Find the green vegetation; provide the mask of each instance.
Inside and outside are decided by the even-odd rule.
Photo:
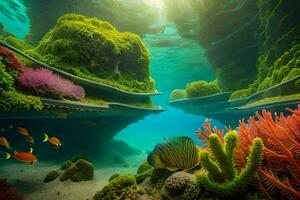
[[[150,59],[148,50],[137,35],[127,32],[123,33],[119,32],[109,23],[95,18],[89,18],[82,15],[72,14],[66,14],[58,19],[56,26],[45,35],[39,43],[35,50],[37,54],[45,60],[48,64],[78,76],[117,87],[124,90],[136,92],[154,92],[154,82],[150,79],[149,66]],[[32,55],[37,56],[34,53]]]
[[[40,98],[28,95],[25,95],[18,92],[14,90],[6,91],[2,90],[2,92],[0,89],[0,110],[7,112],[14,112],[20,110],[29,110],[33,109],[39,111],[43,108],[43,104],[42,103],[40,100]]]
[[[200,158],[201,166],[207,171],[207,175],[203,173],[197,174],[197,182],[199,186],[203,187],[209,191],[222,196],[232,196],[237,195],[243,192],[256,177],[257,168],[260,164],[262,158],[263,144],[262,140],[258,138],[254,139],[247,162],[246,167],[240,171],[239,175],[235,165],[235,153],[237,146],[238,135],[236,131],[231,131],[226,134],[225,139],[225,144],[222,144],[219,137],[215,134],[212,134],[209,138],[209,147],[211,151],[211,155],[206,151],[201,152]]]
[[[7,37],[3,40],[7,43],[23,51],[33,48],[33,47],[26,42],[15,37],[16,36],[11,35]]]
[[[6,70],[4,65],[0,63],[0,90],[11,90],[13,89],[14,79]]]
[[[176,89],[172,91],[170,98],[171,101],[179,100],[181,99],[185,99],[186,97],[186,91],[183,89]]]
[[[209,96],[220,92],[220,90],[218,86],[214,83],[209,83],[205,81],[199,81],[197,82],[192,82],[187,84],[186,87],[186,94],[188,98],[199,97],[205,96]]]
[[[137,185],[136,181],[134,177],[135,176],[127,175],[121,175],[123,176],[118,176],[118,177],[114,179],[100,191],[95,194],[93,198],[95,200],[115,200],[122,199],[121,196],[125,194],[129,191],[135,189],[136,189]]]

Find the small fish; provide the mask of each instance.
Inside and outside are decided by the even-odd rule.
[[[25,140],[30,143],[33,144],[34,144],[34,138],[30,135],[26,135],[28,136],[24,136]]]
[[[60,139],[59,139],[56,137],[50,137],[46,134],[44,134],[44,138],[43,142],[46,142],[47,141],[51,143],[52,145],[53,143],[53,148],[58,149],[60,148],[62,144],[61,143]]]
[[[17,152],[15,151],[14,153],[10,154],[6,152],[5,157],[6,161],[7,160],[12,157],[13,158],[16,160],[23,162],[32,164],[36,162],[37,162],[37,160],[36,156],[32,153],[33,151],[33,150],[31,147],[29,152]]]
[[[155,168],[167,168],[173,170],[181,169],[179,170],[191,169],[199,164],[199,153],[196,145],[191,138],[184,136],[180,136],[178,137],[173,137],[165,140],[165,142],[161,144],[157,144],[152,152],[148,156],[147,160],[149,164]]]
[[[19,133],[25,136],[28,136],[29,134],[28,130],[26,128],[18,127],[17,129]]]
[[[11,129],[15,126],[12,124],[8,127]]]
[[[11,149],[9,148],[11,147],[9,142],[8,141],[5,137],[0,137],[0,145],[1,145],[7,148],[7,149]]]
[[[4,129],[2,128],[1,127],[0,132],[4,132]]]
[[[59,112],[58,115],[59,118],[62,119],[67,119],[68,117],[68,113],[66,112]]]

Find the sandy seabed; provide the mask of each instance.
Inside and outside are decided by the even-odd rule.
[[[5,165],[0,168],[0,177],[8,180],[9,184],[14,187],[25,196],[25,200],[92,200],[94,194],[107,184],[110,176],[115,173],[136,173],[137,165],[132,165],[129,167],[114,167],[96,168],[94,172],[94,179],[90,181],[85,181],[77,183],[70,181],[60,182],[58,178],[52,182],[48,183],[43,183],[43,180],[49,171],[53,170],[57,170],[61,167],[57,163],[45,162],[38,162],[37,164],[31,165],[20,163],[14,163]]]

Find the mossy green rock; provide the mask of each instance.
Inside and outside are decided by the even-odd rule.
[[[95,194],[93,198],[95,200],[114,200],[121,199],[119,198],[122,193],[134,189],[132,188],[136,188],[136,181],[134,177],[135,176],[127,175],[123,175],[116,178],[107,185],[100,191]]]
[[[172,101],[184,99],[186,98],[186,91],[183,89],[176,89],[174,90],[173,90],[170,96],[170,100]]]
[[[62,165],[60,169],[63,170],[65,170],[72,166],[72,162],[70,160],[66,160],[68,161],[65,161]]]
[[[115,179],[121,175],[119,174],[112,174],[114,175],[110,176],[109,181],[110,182],[114,180]]]
[[[89,162],[85,160],[81,159],[80,159],[70,167],[69,168],[65,170],[64,174],[60,177],[60,181],[65,181],[69,179],[74,182],[87,181],[92,179],[94,175],[94,166]]]
[[[142,42],[139,36],[128,32],[123,33],[119,32],[109,23],[96,18],[89,18],[82,15],[74,14],[66,14],[58,19],[57,24],[42,39],[36,49],[37,52],[45,58],[47,63],[81,77],[108,84],[118,87],[122,89],[140,91],[149,91],[153,90],[153,85],[149,73],[149,64],[150,62],[148,50]]]
[[[153,168],[146,160],[144,163],[140,165],[137,171],[137,174],[141,174],[149,170],[149,169],[153,169]]]
[[[57,178],[60,174],[61,173],[55,170],[50,172],[46,175],[46,176],[43,181],[45,183],[51,182]]]
[[[192,82],[187,84],[186,87],[186,93],[188,98],[199,97],[212,95],[220,92],[220,90],[218,86],[214,83],[209,83],[205,81],[200,81],[196,82]]]

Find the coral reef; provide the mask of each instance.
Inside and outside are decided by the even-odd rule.
[[[171,175],[171,176],[167,178],[164,184],[166,190],[167,190],[172,193],[177,193],[183,191],[187,185],[191,180],[191,176],[185,172],[178,172]]]
[[[274,198],[280,196],[280,198],[286,198],[292,196],[296,199],[300,197],[300,190],[299,186],[300,180],[300,161],[299,157],[300,147],[300,136],[299,132],[300,128],[300,105],[298,105],[298,109],[294,110],[289,110],[293,114],[286,117],[282,114],[279,116],[275,115],[273,119],[271,112],[263,111],[262,114],[256,113],[257,120],[252,116],[247,123],[241,121],[238,129],[240,133],[240,138],[238,144],[238,150],[236,155],[239,167],[245,166],[245,160],[248,152],[248,148],[252,143],[254,138],[257,137],[261,138],[264,143],[264,157],[261,168],[259,169],[260,181],[259,187],[265,192],[267,197]]]
[[[12,188],[10,187],[5,179],[0,179],[0,199],[3,200],[22,200],[24,199],[22,195],[20,193],[19,194],[15,188]]]
[[[113,180],[100,191],[95,194],[93,198],[95,200],[112,200],[123,199],[125,200],[127,195],[130,193],[130,190],[136,189],[137,185],[136,181],[134,177],[135,176],[127,175],[121,175],[123,176],[119,176]]]
[[[235,166],[235,154],[237,146],[238,136],[237,131],[229,131],[225,136],[225,144],[222,143],[217,135],[213,134],[209,137],[209,149],[214,157],[211,158],[208,152],[201,152],[200,158],[201,166],[207,171],[208,175],[206,175],[199,173],[197,176],[197,183],[209,191],[213,192],[221,196],[233,196],[237,195],[246,190],[250,183],[255,180],[256,173],[261,161],[263,149],[263,143],[261,139],[257,138],[254,139],[253,144],[249,151],[249,155],[246,166],[238,174]]]
[[[31,91],[38,95],[44,96],[48,96],[60,99],[80,100],[85,97],[85,91],[81,86],[75,85],[72,82],[62,78],[60,76],[56,75],[51,71],[43,68],[37,69],[25,68],[20,74],[18,78],[18,84],[23,88]]]
[[[66,14],[58,19],[57,23],[42,39],[36,48],[36,52],[46,59],[44,60],[49,64],[81,77],[100,82],[117,87],[121,89],[138,92],[149,92],[154,91],[154,87],[153,82],[150,78],[149,65],[149,54],[147,49],[137,35],[128,32],[124,33],[118,32],[112,25],[105,21],[100,20],[96,18],[89,18],[82,15],[74,14]]]
[[[87,181],[93,179],[94,173],[94,166],[89,162],[85,160],[81,159],[79,159],[71,166],[67,169],[65,171],[62,175],[59,180],[61,181],[65,181],[69,179],[74,182]]]
[[[46,175],[46,176],[43,181],[45,183],[51,182],[57,178],[60,174],[60,172],[55,170],[54,170],[50,172]]]

